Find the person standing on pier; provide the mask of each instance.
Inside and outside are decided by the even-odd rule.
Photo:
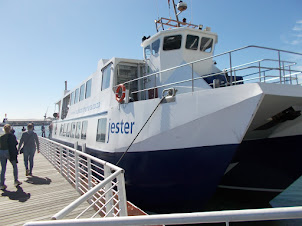
[[[12,165],[13,165],[13,169],[15,182],[15,186],[22,184],[22,183],[18,181],[17,157],[17,152],[16,148],[17,142],[16,137],[11,132],[11,126],[8,124],[4,126],[5,134],[0,137],[0,152],[1,168],[0,189],[4,191],[7,187],[4,182],[5,182],[5,175],[7,163],[8,158],[10,160]]]
[[[32,176],[32,172],[34,163],[34,157],[36,149],[37,149],[38,153],[40,152],[39,149],[39,142],[37,134],[34,132],[33,131],[33,124],[31,123],[29,123],[27,127],[27,129],[28,131],[23,133],[21,137],[20,142],[18,147],[18,151],[20,151],[21,146],[23,145],[24,164],[26,169],[26,176]]]
[[[41,129],[42,133],[42,137],[45,137],[45,128],[44,124],[42,124]]]

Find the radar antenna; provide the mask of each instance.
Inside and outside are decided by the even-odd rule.
[[[155,22],[157,33],[160,29],[165,30],[164,25],[168,26],[169,27],[179,27],[184,26],[193,28],[197,28],[197,26],[200,30],[202,27],[202,25],[196,25],[189,23],[187,23],[185,18],[184,17],[183,21],[179,21],[178,15],[180,14],[187,9],[187,5],[185,2],[181,1],[176,5],[174,1],[175,0],[172,0],[173,7],[176,20],[175,19],[171,19],[165,18],[162,17],[157,20],[155,20]],[[170,2],[169,0],[168,2]]]

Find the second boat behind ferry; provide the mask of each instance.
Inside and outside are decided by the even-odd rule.
[[[248,46],[214,56],[214,49],[219,37],[209,28],[180,21],[176,12],[176,20],[164,18],[155,21],[157,30],[156,34],[148,38],[144,37],[142,43],[144,60],[115,58],[99,61],[97,70],[72,91],[66,90],[62,99],[57,103],[58,107],[54,123],[53,139],[68,145],[78,142],[80,147],[85,144],[87,153],[125,168],[127,198],[143,209],[164,212],[192,210],[202,208],[215,192],[219,184],[224,189],[267,191],[271,197],[281,192],[302,174],[301,164],[302,154],[297,145],[302,133],[302,118],[300,113],[302,106],[302,88],[298,80],[301,72],[295,68],[296,63],[286,60],[284,55],[302,56],[298,53],[256,46]],[[256,49],[260,51],[260,59],[244,63],[235,64],[236,55],[245,54]],[[176,7],[173,0],[175,12],[185,10],[186,4],[180,1]],[[290,149],[286,148],[283,140],[290,141]],[[241,180],[246,174],[250,180]],[[216,62],[223,66],[220,70],[217,66]]]

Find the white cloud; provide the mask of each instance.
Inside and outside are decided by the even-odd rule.
[[[296,46],[302,43],[302,20],[297,20],[295,24],[292,29],[292,31],[287,34],[285,34],[281,35],[281,40],[285,43],[294,46]]]

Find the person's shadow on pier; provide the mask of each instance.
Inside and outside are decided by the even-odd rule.
[[[15,191],[4,190],[2,194],[1,195],[5,197],[5,196],[12,200],[15,200],[21,202],[26,202],[31,196],[31,194],[29,193],[24,192],[23,188],[20,186],[16,186],[17,190]]]
[[[25,182],[36,185],[48,185],[53,181],[47,177],[43,178],[36,176],[31,176],[30,178],[29,176]]]

